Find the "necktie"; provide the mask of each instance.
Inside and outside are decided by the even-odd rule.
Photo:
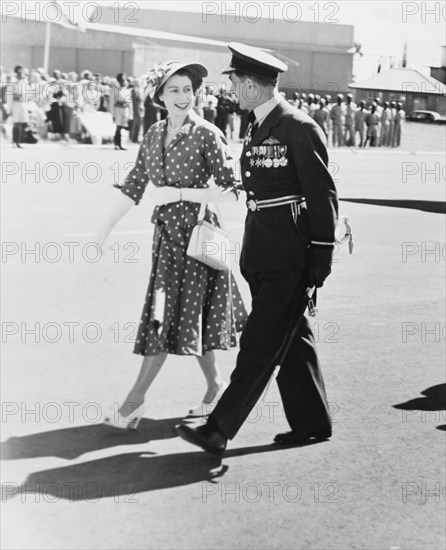
[[[248,116],[248,121],[251,125],[251,137],[254,135],[257,130],[259,126],[258,121],[257,123],[256,118],[254,112],[255,111],[251,111]]]

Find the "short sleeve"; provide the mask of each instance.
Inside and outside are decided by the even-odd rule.
[[[209,167],[212,174],[217,185],[228,187],[233,187],[235,184],[235,174],[233,158],[227,141],[224,135],[216,129],[215,133],[210,130],[205,143],[205,148],[206,162]]]
[[[134,166],[125,179],[123,186],[121,188],[121,192],[126,195],[134,201],[136,205],[139,204],[149,180],[146,168],[146,163],[148,147],[148,142],[146,137],[140,147],[135,164]]]

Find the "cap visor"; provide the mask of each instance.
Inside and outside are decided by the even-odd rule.
[[[227,68],[222,71],[221,70],[221,74],[229,74],[236,71],[236,69],[232,67],[229,67]]]

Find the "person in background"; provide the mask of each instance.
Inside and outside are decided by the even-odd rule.
[[[326,106],[326,101],[324,98],[320,98],[319,109],[315,111],[313,116],[314,120],[321,128],[325,135],[328,141],[328,128],[329,112]]]
[[[395,125],[396,111],[397,113],[396,106],[397,106],[395,101],[391,101],[389,107],[389,112],[388,116],[389,124],[389,128],[388,143],[391,148],[393,145],[394,138],[395,132]]]
[[[385,100],[381,114],[380,121],[379,142],[378,146],[389,146],[390,142],[390,108],[389,103]]]
[[[50,109],[47,113],[47,120],[50,126],[49,131],[54,135],[56,139],[65,139],[66,137],[65,133],[66,127],[64,105],[66,101],[66,98],[61,88],[53,94],[53,99],[50,105]]]
[[[370,147],[376,147],[378,138],[378,127],[380,118],[377,111],[377,103],[373,102],[370,113],[367,114],[365,121],[367,127],[367,131],[366,140],[363,147],[367,146],[367,143],[370,142]]]
[[[125,73],[119,73],[116,77],[116,81],[115,85],[111,91],[111,99],[110,103],[112,116],[116,125],[116,129],[114,139],[115,150],[126,150],[122,145],[122,139],[121,132],[128,129],[129,120],[132,118],[131,109],[132,105],[131,96],[131,89],[129,88],[127,76]]]
[[[309,93],[311,94],[308,94],[308,113],[310,117],[314,119],[314,116],[315,112],[319,109],[319,105],[316,99],[316,97],[313,93]]]
[[[82,132],[82,127],[78,116],[82,103],[82,98],[79,97],[81,93],[81,88],[78,79],[77,73],[69,71],[65,85],[66,91],[66,100],[63,107],[64,109],[64,119],[66,123],[65,133],[67,133],[71,139],[79,139]]]
[[[218,97],[217,110],[217,114],[215,122],[216,126],[220,129],[225,136],[227,136],[226,132],[228,124],[228,116],[229,112],[228,109],[228,105],[227,92],[225,87],[221,85],[220,90]]]
[[[401,144],[402,126],[405,120],[405,113],[402,103],[398,102],[396,108],[394,123],[394,133],[393,138],[392,147],[399,147]]]
[[[96,85],[97,93],[98,91],[99,100],[98,111],[101,112],[107,112],[106,100],[104,92],[103,79],[101,73],[95,73],[92,81]]]
[[[25,69],[22,64],[14,67],[15,80],[13,80],[11,90],[7,90],[7,99],[8,109],[12,119],[13,124],[12,139],[14,145],[18,148],[22,148],[21,144],[23,139],[25,129],[29,123],[29,119],[27,102],[28,80],[25,75]]]
[[[142,123],[144,115],[144,111],[143,100],[141,90],[141,85],[138,79],[133,78],[129,80],[130,84],[132,107],[131,112],[133,113],[133,117],[129,124],[130,134],[130,138],[133,143],[139,143],[139,137],[141,130]]]
[[[326,103],[326,107],[328,111],[329,115],[327,123],[328,138],[327,139],[327,146],[330,146],[330,142],[332,145],[332,125],[331,114],[331,110],[333,106],[332,101],[332,97],[330,94],[326,94],[324,97]]]
[[[205,91],[206,92],[205,97],[203,108],[203,115],[206,120],[214,124],[216,119],[217,113],[217,109],[218,101],[217,97],[213,94],[213,90],[211,86],[206,86]]]
[[[374,101],[374,102],[376,105],[376,112],[379,118],[381,115],[381,111],[382,113],[383,108],[381,104],[382,102],[380,97],[376,97]]]
[[[300,93],[298,92],[293,92],[291,100],[290,99],[289,103],[297,108],[298,108],[300,97]]]
[[[359,134],[359,147],[364,147],[364,140],[366,127],[365,122],[366,118],[369,113],[365,108],[365,102],[360,100],[359,107],[356,111],[354,116],[355,132],[355,145],[356,143],[356,134]]]
[[[202,91],[203,90],[199,90],[195,96],[195,99],[193,109],[196,114],[201,117],[204,118],[203,98]]]
[[[226,98],[227,100],[226,107],[228,114],[228,119],[229,137],[234,141],[235,132],[237,124],[236,123],[238,116],[237,112],[238,110],[238,102],[236,97],[234,93],[229,92]]]
[[[104,76],[102,80],[101,88],[102,90],[102,102],[105,112],[111,113],[110,112],[110,94],[112,82],[111,78],[108,76]]]
[[[355,146],[355,136],[354,115],[357,109],[356,105],[353,101],[353,97],[351,94],[347,94],[346,98],[345,119],[344,144],[348,146]]]
[[[330,116],[332,124],[332,143],[334,147],[337,146],[339,147],[344,145],[344,132],[346,109],[344,102],[344,98],[342,94],[338,94],[336,104],[333,105],[330,112]]]
[[[4,74],[2,66],[1,75],[1,133],[6,136],[5,124],[9,116],[10,116],[9,109],[7,102],[8,89],[10,93],[11,87],[12,77],[8,74]]]
[[[143,130],[144,136],[150,127],[159,120],[160,116],[159,115],[159,108],[154,104],[150,94],[145,92],[144,106],[143,125]]]

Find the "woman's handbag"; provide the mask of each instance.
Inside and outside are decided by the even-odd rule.
[[[207,204],[204,201],[201,205],[197,220],[197,225],[193,228],[187,250],[187,255],[217,270],[230,270],[230,264],[228,252],[230,248],[227,234],[224,227],[223,220],[217,205],[214,206],[221,228],[219,228],[204,220],[205,213]]]

